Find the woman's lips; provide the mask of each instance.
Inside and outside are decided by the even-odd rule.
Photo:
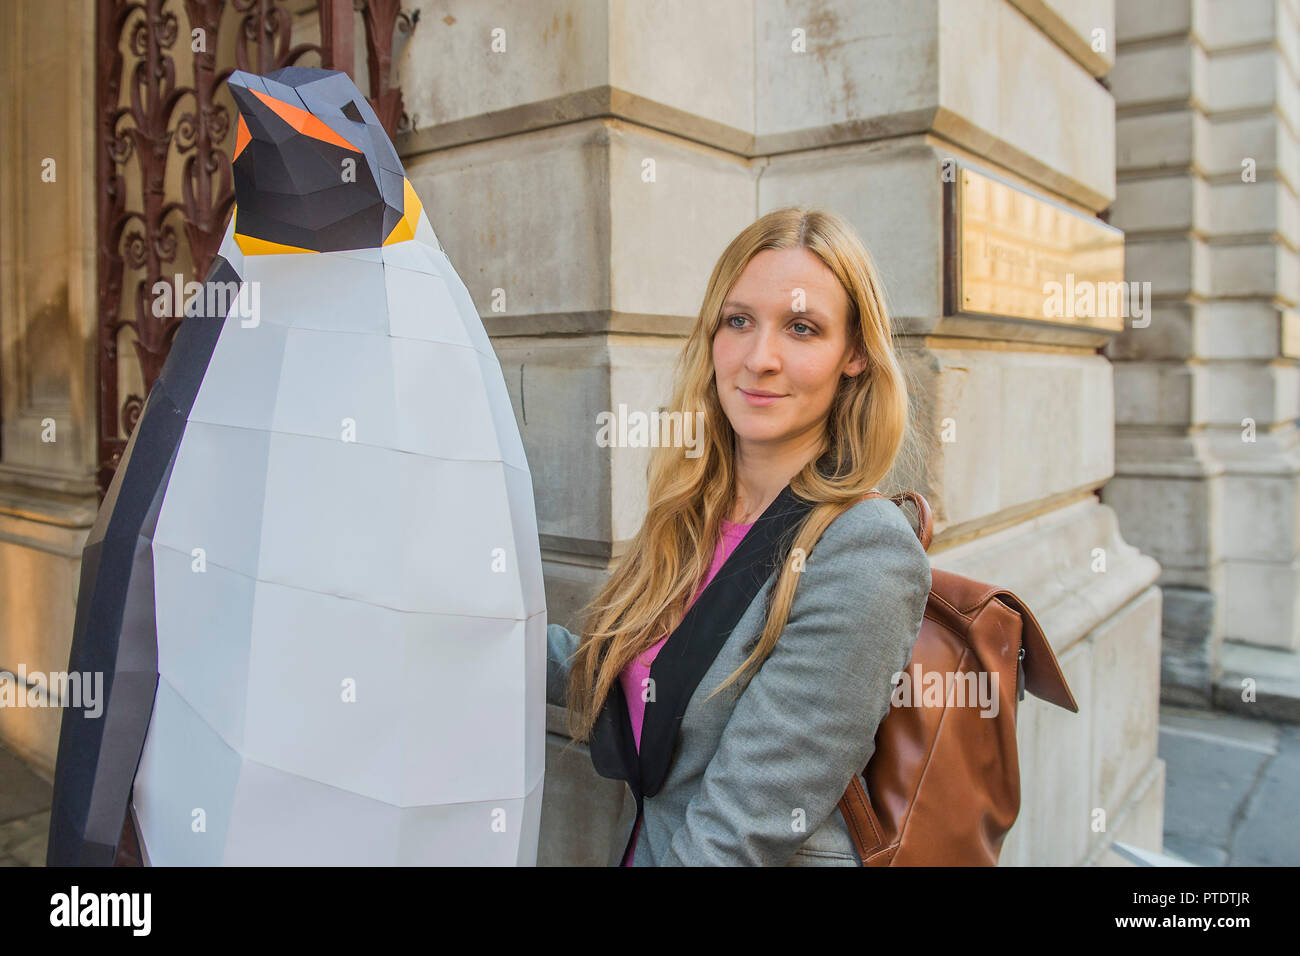
[[[773,404],[777,401],[785,396],[780,395],[770,396],[765,396],[752,394],[742,388],[738,389],[747,402],[752,406],[765,406]]]

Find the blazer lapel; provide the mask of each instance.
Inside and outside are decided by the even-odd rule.
[[[654,796],[663,784],[672,757],[682,716],[698,684],[767,579],[784,560],[790,544],[788,533],[811,509],[811,504],[795,496],[787,485],[756,521],[663,645],[650,668],[655,699],[646,703],[639,758],[639,782],[642,796]]]
[[[626,780],[639,799],[640,789],[636,744],[631,725],[626,699],[619,680],[615,680],[595,721],[588,742],[588,746],[594,768],[600,775],[609,778]]]
[[[666,776],[681,719],[694,691],[767,578],[783,562],[790,543],[787,532],[805,516],[812,505],[794,495],[788,484],[757,520],[660,649],[650,669],[656,698],[646,704],[639,755],[621,682],[615,681],[596,719],[588,745],[595,770],[603,777],[626,780],[640,805],[643,797],[657,794]]]

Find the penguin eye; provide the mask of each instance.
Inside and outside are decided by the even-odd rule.
[[[342,109],[343,115],[350,120],[356,122],[364,122],[355,101],[349,101]]]

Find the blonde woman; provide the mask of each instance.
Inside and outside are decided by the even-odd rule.
[[[857,855],[836,802],[873,753],[875,730],[888,710],[893,674],[905,668],[918,635],[931,582],[928,559],[902,510],[885,498],[861,498],[888,474],[903,443],[909,408],[905,379],[894,352],[880,282],[863,243],[843,220],[826,212],[789,207],[767,214],[742,231],[725,249],[710,278],[697,322],[678,361],[669,411],[703,412],[702,454],[660,446],[650,462],[647,516],[629,547],[585,610],[579,635],[555,623],[548,626],[548,700],[568,707],[570,735],[588,744],[598,773],[627,782],[637,809],[610,862],[625,865],[857,865]]]

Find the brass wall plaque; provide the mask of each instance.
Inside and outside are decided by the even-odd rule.
[[[1300,312],[1292,310],[1287,310],[1282,313],[1281,334],[1281,355],[1288,358],[1300,358]]]
[[[1145,311],[1149,321],[1149,284],[1124,283],[1124,235],[1121,230],[1029,192],[959,165],[950,198],[948,239],[954,247],[949,258],[949,312],[972,313],[1120,331],[1127,317]],[[1135,298],[1145,290],[1148,301],[1140,302]]]

